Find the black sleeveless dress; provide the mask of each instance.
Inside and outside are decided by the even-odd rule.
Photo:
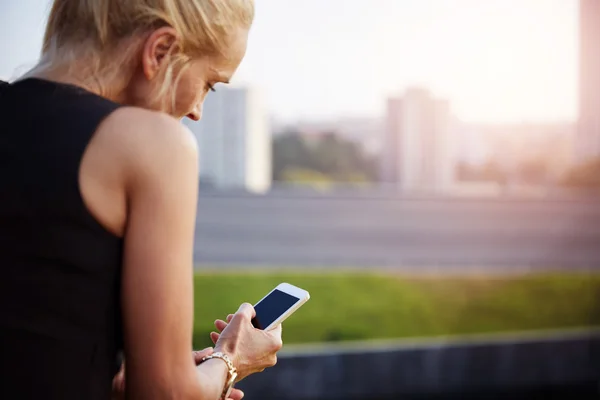
[[[101,121],[118,108],[117,104],[79,88],[38,79],[26,79],[13,84],[1,83],[0,91],[0,399],[54,399],[58,400],[109,399],[112,379],[117,369],[117,356],[122,346],[122,340],[119,296],[122,255],[122,240],[105,230],[88,212],[80,194],[78,179],[80,162],[85,150]]]

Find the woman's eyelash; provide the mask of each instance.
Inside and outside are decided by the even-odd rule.
[[[209,84],[207,84],[208,91],[209,90],[213,92],[215,92],[215,89],[213,85]]]

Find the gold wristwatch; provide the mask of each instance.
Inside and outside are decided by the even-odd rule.
[[[237,377],[237,371],[230,358],[225,354],[221,352],[216,352],[212,354],[203,358],[201,362],[211,359],[215,359],[217,358],[223,360],[226,364],[228,368],[228,374],[227,378],[220,400],[226,400],[230,394],[232,390]]]

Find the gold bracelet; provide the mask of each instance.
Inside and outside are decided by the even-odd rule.
[[[237,377],[237,371],[230,358],[225,354],[221,352],[217,352],[205,357],[200,361],[203,362],[212,359],[219,359],[223,360],[226,364],[228,368],[228,377],[222,393],[220,399],[226,400],[233,389],[234,384]]]

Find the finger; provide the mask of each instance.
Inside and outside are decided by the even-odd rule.
[[[121,366],[120,370],[117,373],[113,379],[113,384],[115,384],[118,386],[120,386],[122,381],[123,382],[124,382],[125,376],[124,362]]]
[[[213,353],[213,348],[211,347],[209,347],[200,351],[194,351],[193,354],[194,360],[196,364],[199,364],[202,360],[205,357]]]
[[[220,336],[220,334],[215,332],[211,332],[210,335],[210,337],[214,345],[215,343],[215,346]]]
[[[226,322],[229,323],[230,323],[234,315],[235,314],[229,314],[226,319]]]
[[[215,326],[219,332],[221,332],[227,327],[228,323],[224,321],[220,320],[216,320],[214,323]]]
[[[113,378],[112,387],[112,391],[115,392],[119,392],[123,379],[117,375]]]
[[[125,377],[123,376],[119,383],[118,389],[119,387],[119,392],[123,394],[124,396],[125,390],[125,386],[126,380],[125,382]]]
[[[117,375],[113,380],[112,385],[113,398],[118,399],[124,398],[125,386],[125,380],[124,375]]]
[[[244,393],[241,390],[234,388],[230,394],[229,396],[229,400],[240,400],[244,397]]]
[[[256,313],[254,308],[251,304],[247,303],[243,303],[238,310],[236,314],[241,316],[247,320],[248,321],[249,321],[255,317]],[[233,319],[232,317],[232,321],[235,317],[235,315]]]

